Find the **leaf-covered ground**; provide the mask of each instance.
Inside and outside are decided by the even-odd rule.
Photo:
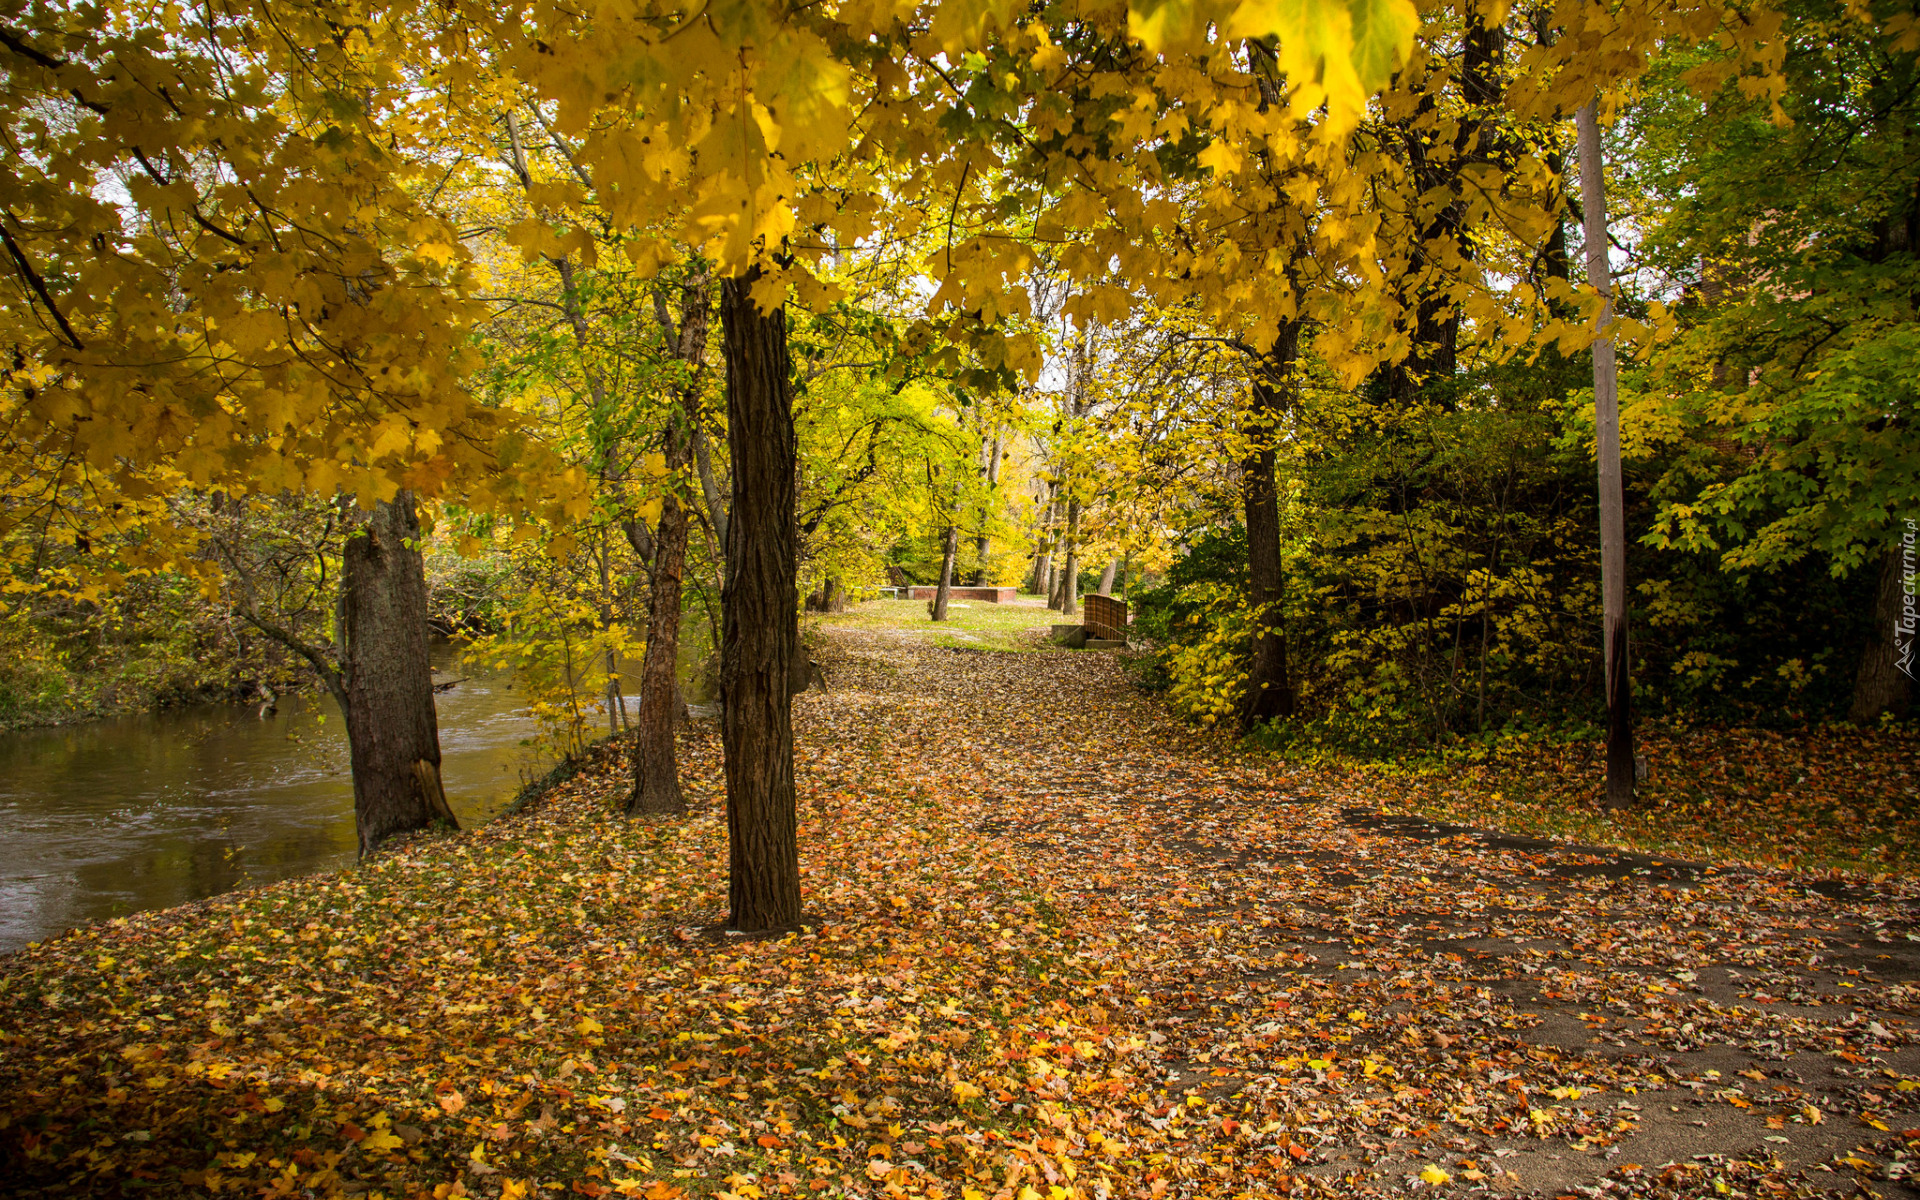
[[[678,824],[615,817],[625,767],[609,755],[528,811],[461,836],[420,841],[375,863],[82,931],[0,961],[0,1178],[21,1195],[774,1196],[1108,1197],[1445,1194],[1778,1196],[1892,1194],[1920,1143],[1916,886],[1901,879],[1859,886],[1772,870],[1696,868],[1379,817],[1365,789],[1299,776],[1186,731],[1125,685],[1110,654],[1011,654],[935,644],[942,633],[868,612],[824,621],[830,691],[797,701],[803,857],[810,923],[793,935],[749,940],[721,933],[725,853],[715,734],[696,724],[682,745],[696,813]],[[1043,611],[992,616],[1005,625],[1045,624]]]
[[[1650,771],[1631,810],[1609,813],[1602,804],[1604,770],[1597,743],[1542,735],[1506,737],[1468,761],[1371,771],[1377,802],[1447,821],[1724,862],[1874,874],[1920,870],[1920,743],[1910,729],[1864,730],[1845,725],[1780,730],[1653,724],[1639,730],[1638,743]]]

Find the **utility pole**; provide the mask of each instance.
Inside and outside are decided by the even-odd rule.
[[[1635,772],[1628,637],[1624,515],[1616,352],[1610,331],[1613,314],[1613,290],[1608,259],[1608,236],[1597,96],[1579,109],[1576,117],[1585,246],[1589,279],[1604,301],[1593,351],[1601,546],[1607,736],[1606,806],[1615,809],[1629,807],[1634,799]]]

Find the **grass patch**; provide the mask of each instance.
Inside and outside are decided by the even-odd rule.
[[[819,623],[866,630],[884,630],[925,644],[952,648],[1004,652],[1052,652],[1064,649],[1046,640],[1050,625],[1064,621],[1059,614],[1041,604],[998,604],[975,601],[956,601],[950,604],[947,621],[937,623],[928,619],[925,600],[876,599],[856,605],[846,613],[818,616]]]

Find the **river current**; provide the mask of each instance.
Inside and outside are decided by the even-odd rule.
[[[276,711],[263,717],[255,706],[199,705],[65,726],[0,734],[0,953],[81,925],[350,863],[355,849],[352,785],[343,724],[332,698],[318,691],[281,699]],[[550,761],[528,744],[537,731],[505,674],[473,676],[436,696],[446,790],[457,819],[468,828],[498,813]],[[463,678],[454,650],[436,651],[437,681]]]

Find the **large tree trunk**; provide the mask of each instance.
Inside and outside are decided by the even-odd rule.
[[[1078,498],[1069,498],[1068,511],[1059,606],[1062,615],[1071,617],[1078,613],[1078,539],[1081,507]]]
[[[1607,713],[1607,756],[1606,805],[1614,809],[1633,804],[1635,760],[1631,711],[1631,685],[1627,615],[1626,558],[1616,353],[1608,328],[1613,313],[1602,159],[1596,102],[1591,100],[1576,113],[1584,231],[1589,280],[1605,299],[1599,334],[1593,346],[1602,571],[1603,643]]]
[[[761,313],[749,294],[760,270],[756,267],[745,276],[724,281],[721,298],[727,370],[728,440],[733,465],[726,545],[727,576],[723,592],[721,699],[730,846],[729,927],[748,932],[788,927],[799,921],[801,906],[797,847],[789,675],[798,645],[796,604],[797,538],[795,507],[796,453],[785,309]]]
[[[1861,658],[1848,715],[1849,721],[1863,725],[1877,722],[1885,713],[1904,718],[1909,705],[1916,641],[1914,582],[1908,576],[1915,536],[1909,527],[1905,548],[1889,550],[1883,559],[1874,598],[1872,624]]]
[[[1276,474],[1275,427],[1282,414],[1298,353],[1299,327],[1291,322],[1282,326],[1267,354],[1255,368],[1249,416],[1250,449],[1242,463],[1242,491],[1248,546],[1248,602],[1258,621],[1247,685],[1238,716],[1243,733],[1263,722],[1292,717],[1294,709],[1282,612],[1285,593]]]
[[[1111,597],[1116,574],[1121,560],[1117,557],[1111,560],[1103,571],[1097,591],[1100,596]]]
[[[665,494],[655,533],[650,587],[648,636],[643,658],[634,741],[635,787],[627,803],[629,813],[672,816],[686,812],[686,803],[677,776],[676,742],[679,708],[676,672],[684,569],[689,530],[689,516],[670,486]],[[691,462],[691,433],[677,429],[669,433],[667,463],[669,479],[677,482]]]
[[[411,493],[402,490],[392,501],[379,503],[344,549],[342,602],[345,649],[340,693],[351,755],[359,852],[364,857],[394,835],[441,823],[457,826],[444,794],[427,640],[427,597],[422,556],[418,548],[420,528]]]
[[[958,526],[951,522],[947,525],[944,541],[942,565],[930,616],[933,621],[945,621],[947,617],[958,542]]]

